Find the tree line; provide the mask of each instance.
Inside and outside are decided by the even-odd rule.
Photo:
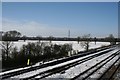
[[[49,43],[49,44],[44,42],[40,42],[40,41],[32,43],[34,42],[31,42],[27,43],[29,44],[23,45],[22,46],[19,51],[18,49],[15,45],[14,47],[14,43],[11,41],[2,41],[2,43],[0,45],[1,45],[2,57],[2,64],[3,68],[6,67],[4,68],[8,67],[21,66],[27,66],[27,60],[30,59],[30,64],[33,64],[40,61],[44,61],[43,62],[51,60],[60,58],[67,57],[70,51],[72,51],[72,45],[68,44],[60,45]],[[21,33],[16,31],[7,31],[9,32],[5,32],[4,35],[1,35],[5,37],[5,38],[10,37],[14,37],[12,38],[16,37],[21,36]]]

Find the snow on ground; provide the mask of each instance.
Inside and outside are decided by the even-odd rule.
[[[115,58],[110,61],[97,71],[92,75],[91,74],[90,78],[97,78],[101,76],[101,74],[103,74],[105,70],[109,68],[111,65],[112,64],[118,59],[118,56],[115,57]]]
[[[57,67],[68,64],[74,62],[75,62],[82,59],[87,57],[90,56],[91,56],[95,54],[91,54],[83,57],[82,57],[72,60],[62,63],[61,63],[57,65],[47,67],[43,68],[33,71],[22,74],[17,76],[11,77],[12,78],[26,78],[32,75],[35,75],[40,73],[41,72],[49,70],[54,68]],[[102,51],[95,53],[96,54],[101,53],[99,52],[104,52]],[[108,48],[107,50],[109,50]],[[106,51],[105,49],[104,51]],[[83,69],[84,69],[84,68],[83,67]]]
[[[52,44],[56,44],[60,45],[67,44],[72,44],[73,51],[74,49],[76,52],[86,50],[82,47],[81,46],[79,42],[79,45],[77,41],[52,41]],[[29,42],[33,42],[34,43],[39,41],[37,40],[26,40],[24,43],[24,40],[21,40],[13,42],[14,46],[16,46],[18,49],[19,51],[23,44],[24,45],[25,45],[29,43]],[[111,43],[107,42],[96,42],[96,45],[95,42],[90,42],[90,48],[89,46],[90,49],[95,48],[97,48],[105,45],[109,45]],[[40,42],[45,42],[46,44],[50,44],[50,41],[42,41]],[[0,61],[1,59],[1,53],[0,55]],[[0,41],[0,45],[2,42],[3,41]],[[1,49],[1,45],[0,48]],[[0,51],[1,51],[2,50],[0,50]]]
[[[32,66],[27,66],[29,67],[20,68],[7,71],[3,72],[0,72],[0,76],[4,74],[6,74],[12,72],[21,70],[30,68]]]
[[[80,42],[79,45],[77,41],[52,41],[52,44],[56,44],[60,45],[67,44],[72,44],[73,51],[74,49],[76,52],[86,50],[82,47],[81,46]],[[38,42],[38,40],[26,40],[24,43],[24,40],[21,40],[13,42],[15,48],[15,45],[18,49],[18,52],[22,46],[22,45],[26,45],[30,42],[34,42],[32,43]],[[111,43],[107,42],[96,42],[96,45],[95,42],[90,42],[90,48],[89,46],[90,49],[95,48],[97,48],[105,45],[109,45]],[[50,44],[50,41],[40,41],[45,43],[47,44]],[[1,52],[0,54],[0,61],[1,59]],[[3,41],[0,41],[0,45],[2,42]],[[1,49],[1,45],[0,48]],[[1,51],[2,50],[0,50],[0,51]]]
[[[60,60],[67,58],[65,57],[57,59],[56,59],[49,61],[43,63],[43,61],[39,62],[38,62],[34,65],[32,65],[32,67],[39,66],[41,64],[45,64],[49,63]]]
[[[52,44],[56,44],[60,45],[67,44],[72,44],[73,50],[83,51],[84,50],[81,46],[79,42],[79,45],[77,41],[52,41]],[[108,42],[96,42],[96,45],[95,42],[90,42],[90,49],[93,48],[101,47],[102,46],[111,44]],[[21,46],[22,47],[23,44],[28,44],[30,42],[34,42],[32,43],[37,42],[39,41],[37,40],[32,41],[34,40],[26,40],[25,42],[22,40],[17,41],[19,42],[14,42],[15,46],[19,47],[18,48],[19,50]],[[50,41],[40,41],[43,42],[50,44]]]
[[[70,68],[68,70],[65,71],[65,73],[61,74],[61,73],[58,73],[47,77],[47,78],[72,78],[99,62],[106,58],[107,57],[114,53],[114,52],[117,52],[118,50],[114,50],[114,51],[109,52],[106,54],[100,56],[102,56],[97,57],[76,66]],[[109,62],[109,65],[106,65],[105,67],[103,67],[103,70],[101,70],[101,72],[109,66],[110,66],[110,64],[112,64],[114,62],[114,60],[113,61]],[[91,76],[95,78],[96,76],[98,76],[99,73],[96,74],[97,75]],[[36,78],[39,78],[40,76],[37,76]],[[116,60],[116,58],[115,59]],[[107,66],[107,67],[106,66]],[[97,67],[96,67],[97,68]],[[87,75],[87,74],[86,74]]]

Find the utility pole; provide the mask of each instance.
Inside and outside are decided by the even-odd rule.
[[[68,38],[70,38],[70,29],[68,32]]]

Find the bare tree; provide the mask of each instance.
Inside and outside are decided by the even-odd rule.
[[[81,45],[87,52],[89,49],[89,43],[91,42],[86,39],[91,38],[90,37],[90,34],[86,34],[88,35],[83,35],[85,36],[81,37],[85,39],[88,41],[83,41],[82,40]]]
[[[110,35],[106,38],[110,40],[110,44],[113,45],[117,43],[115,41],[114,43],[114,38],[113,34],[108,34]]]
[[[78,36],[77,39],[78,45],[80,41],[80,36]]]
[[[108,38],[114,38],[113,34],[109,34]]]
[[[2,41],[2,43],[0,45],[2,48],[2,54],[5,55],[6,58],[7,56],[7,60],[10,56],[10,54],[12,50],[13,46],[13,42],[9,41]],[[8,31],[3,34],[5,35],[2,35],[3,37],[7,39],[7,38],[12,37],[12,38],[16,37],[20,37],[21,35],[21,33],[14,30],[12,31]]]
[[[7,41],[5,41],[0,44],[2,48],[2,53],[4,56],[5,54],[8,60],[10,52],[11,51],[13,46],[13,42]]]
[[[52,42],[53,36],[49,36],[48,38],[49,38],[51,44]]]
[[[12,50],[12,56],[10,56],[14,59],[16,59],[18,54],[18,50],[17,47],[14,47]]]

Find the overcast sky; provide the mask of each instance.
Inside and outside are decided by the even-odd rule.
[[[46,3],[40,2],[16,2],[12,3],[6,2],[8,3],[3,2],[2,7],[2,29],[3,31],[16,30],[20,32],[24,35],[31,36],[39,36],[37,35],[46,36],[47,36],[68,37],[68,31],[69,29],[71,33],[71,37],[75,37],[84,35],[85,34],[89,34],[89,32],[92,36],[93,37],[105,37],[109,35],[110,34],[114,34],[114,36],[117,36],[118,34],[118,3],[116,2],[73,2],[60,3],[60,2],[56,3],[52,2],[48,3],[47,1]]]

